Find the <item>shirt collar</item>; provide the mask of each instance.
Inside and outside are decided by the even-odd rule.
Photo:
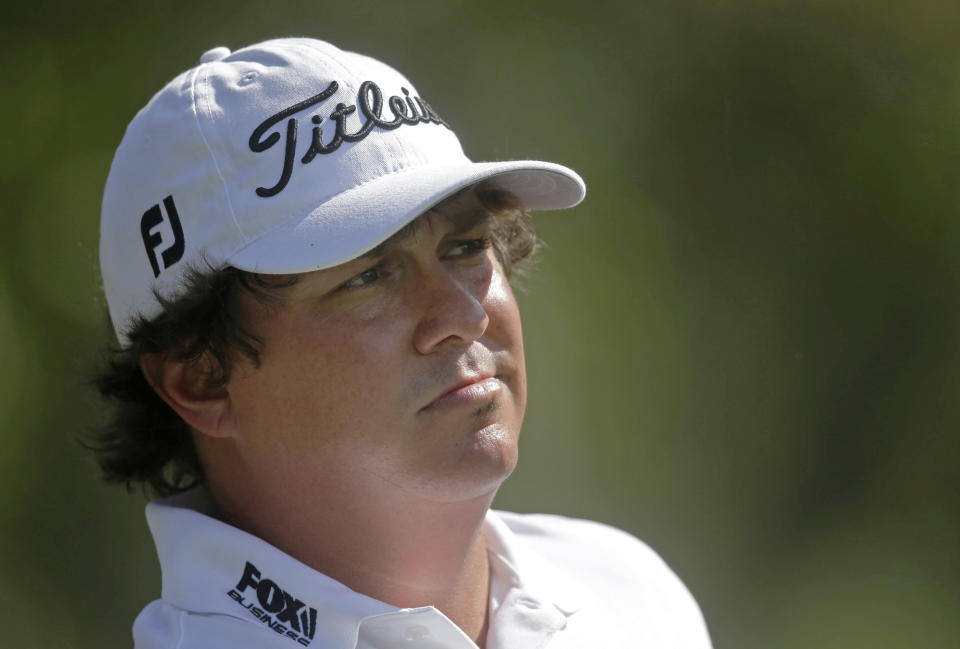
[[[490,558],[492,571],[491,588],[493,593],[493,581],[502,588],[505,583],[512,587],[518,588],[539,601],[552,604],[563,613],[568,616],[580,609],[582,605],[579,589],[573,584],[554,566],[534,552],[514,533],[496,511],[492,510],[486,515],[485,528],[488,554]]]
[[[258,582],[268,580],[277,587],[262,586],[264,599],[270,602],[284,594],[303,604],[296,612],[299,635],[306,635],[311,646],[356,647],[358,626],[365,617],[394,611],[398,608],[357,592],[291,557],[259,538],[218,520],[212,516],[214,509],[205,489],[196,489],[184,494],[147,504],[147,520],[156,544],[162,572],[162,598],[177,607],[194,612],[224,614],[249,621],[262,623],[247,606],[264,609],[255,586],[241,583],[250,563],[259,575],[248,575]],[[290,615],[282,610],[269,612],[285,621]]]
[[[396,615],[439,618],[434,624],[449,623],[448,635],[456,636],[459,629],[435,608],[401,609],[357,592],[302,563],[259,538],[218,520],[207,491],[201,488],[147,504],[146,516],[158,551],[162,573],[162,598],[174,606],[194,612],[224,614],[258,624],[265,622],[254,615],[254,608],[278,619],[313,646],[355,648],[362,624],[377,626],[380,620],[387,622]],[[555,606],[565,617],[579,609],[576,592],[557,571],[524,545],[494,510],[487,513],[484,529],[491,563],[491,603],[502,604],[508,592]]]

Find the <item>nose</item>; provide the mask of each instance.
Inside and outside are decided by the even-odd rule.
[[[414,335],[414,346],[420,354],[429,354],[451,345],[468,345],[481,337],[489,324],[489,317],[483,303],[487,285],[479,286],[460,280],[441,267],[434,272],[423,273],[417,289],[421,300],[420,316]]]

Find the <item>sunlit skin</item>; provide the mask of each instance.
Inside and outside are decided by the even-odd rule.
[[[259,365],[240,358],[225,389],[204,391],[201,379],[186,372],[166,372],[166,400],[180,403],[178,411],[192,425],[209,486],[224,518],[360,592],[402,607],[435,605],[482,646],[487,622],[488,570],[481,525],[498,487],[514,468],[526,394],[520,319],[514,296],[490,245],[490,217],[469,190],[420,216],[412,225],[369,254],[337,267],[300,275],[271,304],[243,294],[242,311],[263,342]]]
[[[442,502],[481,496],[496,488],[515,466],[517,437],[526,397],[519,315],[511,290],[489,247],[489,223],[470,192],[454,203],[420,217],[410,235],[391,242],[384,254],[357,259],[338,267],[303,275],[283,293],[282,303],[274,309],[247,298],[251,326],[264,340],[260,366],[242,365],[229,385],[238,429],[237,448],[261,467],[267,457],[298,473],[320,473],[338,483],[380,481],[386,489],[405,491],[410,497]],[[437,398],[461,384],[490,378],[491,397],[457,407]]]

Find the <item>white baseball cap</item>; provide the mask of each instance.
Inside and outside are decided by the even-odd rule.
[[[338,265],[370,250],[429,208],[464,187],[486,179],[517,196],[524,208],[561,209],[580,203],[586,193],[582,178],[565,166],[537,161],[470,162],[452,130],[401,73],[370,57],[343,51],[323,41],[299,38],[267,41],[232,52],[222,46],[204,53],[199,65],[174,78],[133,118],[117,150],[107,179],[102,206],[100,254],[101,270],[112,321],[121,345],[136,317],[152,318],[163,312],[155,294],[174,300],[180,293],[188,270],[231,267],[266,274],[306,272]]]

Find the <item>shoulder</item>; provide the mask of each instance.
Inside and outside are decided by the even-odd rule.
[[[659,572],[670,570],[665,563],[654,550],[633,535],[612,526],[592,521],[547,514],[519,514],[499,511],[495,512],[521,541],[542,556],[565,563],[583,563],[598,567],[612,565],[620,569],[631,566]]]
[[[532,513],[516,513],[497,510],[495,513],[504,521],[513,532],[519,536],[534,538],[549,538],[573,540],[596,540],[614,543],[642,543],[635,536],[609,525],[594,521],[552,514]]]
[[[654,631],[659,640],[673,647],[710,647],[709,637],[699,606],[682,581],[658,554],[645,543],[629,533],[603,523],[548,514],[518,514],[496,511],[518,542],[575,583],[580,590],[619,620],[629,620],[648,633]]]

